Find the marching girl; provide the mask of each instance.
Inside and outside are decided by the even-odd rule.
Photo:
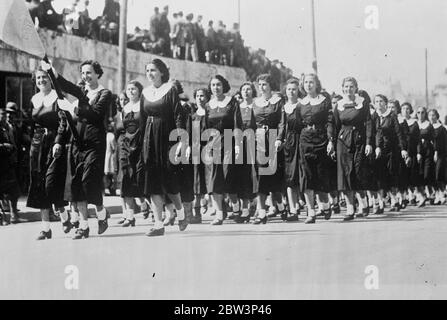
[[[375,96],[374,103],[376,107],[376,111],[379,117],[379,129],[380,143],[376,147],[376,155],[378,163],[377,169],[379,192],[379,205],[383,209],[385,193],[390,191],[391,201],[391,207],[390,211],[399,211],[400,207],[399,203],[396,199],[397,188],[399,184],[400,162],[401,158],[405,160],[408,158],[407,148],[404,142],[397,116],[388,106],[388,99],[383,95],[380,94]]]
[[[331,160],[332,160],[330,165],[331,179],[331,190],[329,194],[328,194],[331,206],[331,209],[334,214],[339,214],[341,210],[339,202],[340,202],[340,195],[338,191],[337,190],[337,167],[336,158],[332,158]],[[343,98],[341,95],[335,94],[331,99],[332,109],[334,113],[334,110],[337,106],[339,101]]]
[[[420,156],[418,156],[420,187],[418,192],[419,198],[419,202],[418,207],[424,207],[428,197],[430,197],[430,188],[434,185],[435,179],[434,146],[433,148],[434,134],[434,129],[428,118],[428,113],[426,108],[420,107],[417,110],[418,125],[420,129],[421,141],[421,149]]]
[[[231,96],[226,95],[230,90],[230,86],[227,80],[220,75],[216,75],[210,80],[209,87],[212,97],[207,106],[207,110],[206,129],[214,129],[214,133],[211,142],[212,146],[212,150],[207,150],[206,178],[207,192],[212,194],[212,199],[216,212],[216,218],[210,223],[213,225],[222,225],[224,218],[224,194],[228,193],[233,206],[233,212],[240,212],[240,205],[236,194],[238,189],[237,184],[238,184],[234,162],[234,158],[240,156],[240,149],[237,144],[234,148],[234,157],[231,150],[226,150],[225,145],[224,133],[225,130],[230,130],[241,129],[242,123],[240,110],[238,102]],[[237,135],[235,138],[240,139]]]
[[[133,80],[128,83],[126,89],[126,94],[129,99],[129,103],[125,104],[121,113],[121,118],[117,125],[117,131],[121,133],[118,138],[118,152],[119,166],[118,181],[120,181],[121,198],[123,199],[123,217],[125,218],[118,222],[123,227],[135,226],[135,206],[136,208],[135,198],[140,198],[142,212],[146,212],[148,210],[146,202],[144,198],[143,189],[144,169],[141,160],[141,153],[143,141],[143,123],[140,100],[143,89],[142,83]]]
[[[187,130],[189,134],[191,150],[186,154],[189,154],[193,165],[193,191],[194,195],[193,208],[193,216],[190,222],[193,224],[200,224],[202,221],[202,215],[201,208],[203,199],[204,201],[204,196],[207,192],[205,174],[205,166],[201,158],[201,152],[204,145],[200,138],[206,127],[206,105],[211,98],[211,94],[207,88],[199,88],[194,91],[193,96],[196,103],[191,105],[191,114],[187,122]],[[193,136],[193,131],[197,132],[198,136]],[[199,151],[197,154],[192,152],[193,149]]]
[[[300,93],[299,82],[298,78],[292,78],[287,81],[285,92],[287,99],[283,109],[283,114],[285,126],[281,136],[279,136],[283,146],[285,167],[284,172],[290,216],[286,217],[287,222],[298,221],[299,215],[299,205],[298,201],[299,183],[299,169],[298,165],[299,159],[299,137],[301,129],[301,112],[298,106]]]
[[[272,205],[269,210],[271,215],[281,214],[281,216],[285,216],[285,207],[282,202],[282,192],[284,188],[284,181],[283,153],[280,149],[281,143],[280,139],[275,141],[273,151],[270,147],[269,136],[269,130],[278,130],[278,138],[283,134],[281,132],[284,128],[284,119],[282,115],[284,100],[280,95],[273,95],[272,90],[273,81],[269,74],[258,75],[257,82],[260,96],[254,100],[253,107],[253,111],[256,123],[257,129],[256,133],[257,137],[256,142],[257,155],[258,185],[258,192],[256,200],[257,204],[257,216],[253,224],[267,224],[266,199],[268,194],[272,193]],[[259,163],[259,153],[266,155],[268,151],[268,163]],[[264,175],[264,170],[269,170],[272,169],[277,169]]]
[[[342,81],[342,86],[344,97],[339,101],[336,109],[334,109],[334,120],[335,126],[334,135],[337,139],[337,146],[336,150],[337,158],[337,174],[338,190],[344,192],[347,206],[347,212],[344,221],[349,221],[354,219],[355,215],[354,192],[363,193],[363,190],[368,190],[369,184],[369,166],[367,157],[373,154],[372,144],[373,134],[370,109],[368,101],[358,94],[358,84],[355,78],[351,77],[347,77]]]
[[[39,90],[37,94],[32,97],[32,104],[33,135],[30,152],[30,178],[31,178],[27,202],[27,207],[36,208],[40,209],[42,221],[42,230],[37,240],[51,239],[52,233],[50,226],[50,211],[53,205],[60,214],[64,233],[69,233],[73,226],[70,222],[68,214],[63,207],[67,204],[64,200],[64,191],[66,175],[67,160],[65,147],[69,136],[64,119],[59,117],[57,101],[58,97],[55,90],[52,89],[49,74],[40,67],[34,75],[36,85]],[[61,122],[65,123],[60,126]]]
[[[241,85],[240,89],[242,100],[240,104],[240,109],[242,121],[242,131],[247,133],[243,137],[243,144],[240,158],[243,162],[235,167],[238,174],[240,185],[238,196],[242,203],[241,215],[235,217],[234,221],[237,223],[245,223],[250,221],[250,213],[249,209],[251,201],[255,198],[258,191],[258,180],[256,166],[256,147],[255,142],[256,122],[253,110],[253,106],[254,98],[257,94],[254,84],[250,82],[246,82]]]
[[[335,155],[335,151],[333,143],[333,115],[330,95],[326,93],[322,93],[322,86],[316,74],[306,74],[301,85],[301,89],[305,97],[299,101],[297,108],[300,110],[299,116],[302,128],[299,141],[299,171],[301,192],[303,192],[308,210],[308,216],[305,222],[307,224],[316,222],[316,214],[314,205],[315,201],[315,195],[318,196],[322,206],[322,213],[327,221],[331,216],[331,211],[328,200],[328,194],[330,191],[330,181],[331,175],[330,168],[331,156]]]
[[[446,161],[447,151],[447,130],[442,124],[439,120],[439,114],[437,110],[433,109],[429,111],[429,119],[434,129],[434,143],[435,181],[435,188],[436,186],[435,195],[435,199],[434,204],[436,205],[445,204],[445,188],[447,180],[447,165]]]
[[[154,226],[146,235],[150,237],[164,235],[165,230],[162,218],[165,196],[171,200],[176,210],[179,221],[179,230],[184,231],[188,224],[185,214],[180,193],[180,167],[174,164],[176,159],[170,159],[170,148],[174,146],[175,142],[170,142],[169,138],[172,131],[183,127],[182,114],[182,108],[176,87],[169,81],[170,77],[169,69],[161,59],[153,59],[146,67],[146,74],[150,85],[144,89],[141,98],[143,123],[145,127],[142,153],[144,168],[144,195],[150,199],[155,221]],[[179,154],[182,148],[181,142],[175,153]]]
[[[407,153],[407,158],[400,158],[398,178],[398,183],[397,198],[399,209],[405,209],[408,204],[408,195],[407,190],[409,187],[410,170],[409,166],[410,162],[409,149],[409,142],[410,138],[409,131],[409,127],[407,122],[402,114],[402,109],[400,104],[398,100],[389,100],[388,106],[395,115],[396,113],[398,120],[400,129],[402,137]]]
[[[422,159],[421,152],[421,148],[422,148],[420,132],[418,121],[412,117],[413,112],[413,108],[410,103],[403,103],[401,107],[401,115],[407,124],[408,128],[408,143],[407,141],[408,149],[408,160],[406,161],[406,165],[408,168],[407,177],[408,175],[408,200],[410,205],[416,205],[416,199],[417,189],[420,185],[418,159]]]
[[[106,134],[105,123],[107,111],[112,101],[112,93],[99,84],[99,80],[103,74],[102,66],[97,61],[87,60],[80,65],[82,85],[78,86],[68,81],[58,74],[50,64],[42,62],[42,67],[46,70],[52,69],[62,90],[78,99],[77,107],[69,107],[70,113],[73,113],[76,121],[76,131],[72,137],[72,143],[69,151],[65,199],[71,202],[76,210],[80,213],[80,223],[73,240],[89,238],[88,212],[87,208],[88,204],[96,205],[96,210],[98,222],[98,234],[102,234],[108,229],[108,214],[103,205],[103,197],[102,192],[106,145]]]

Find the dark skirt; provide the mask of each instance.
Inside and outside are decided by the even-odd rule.
[[[299,157],[299,166],[300,186],[301,192],[308,190],[313,190],[319,192],[330,192],[330,182],[331,174],[330,170],[331,160],[327,153],[327,146],[328,142],[325,137],[326,133],[324,130],[315,130],[312,129],[308,130],[303,130],[303,131],[300,137],[300,143],[299,148],[300,152]]]
[[[194,175],[195,173],[194,168],[195,170],[194,165],[190,164],[182,164],[181,167],[181,190],[180,190],[182,202],[192,202],[194,199]]]
[[[8,168],[0,168],[0,200],[16,200],[20,197],[20,193],[21,193],[19,184],[16,176],[16,172],[12,166]]]
[[[236,166],[234,163],[234,157],[230,160],[230,153],[228,150],[225,154],[223,148],[221,151],[221,163],[211,163],[205,164],[205,173],[207,193],[213,193],[220,194],[229,193],[234,194],[238,193],[239,189],[236,185],[236,181],[235,180],[237,176]]]
[[[285,187],[296,188],[299,186],[299,134],[294,132],[288,132],[285,139],[284,148],[284,155]]]
[[[285,188],[285,183],[284,179],[285,175],[284,160],[284,154],[283,150],[280,150],[276,153],[270,155],[270,145],[268,139],[269,134],[265,131],[264,138],[257,136],[257,144],[256,165],[258,181],[258,193],[264,194],[268,194],[271,192],[283,192]],[[259,134],[264,134],[260,131]]]
[[[206,183],[205,170],[205,166],[202,162],[198,164],[193,164],[193,176],[194,180],[193,185],[193,191],[195,195],[203,195],[207,193]]]
[[[421,153],[422,155],[422,160],[419,166],[419,178],[421,181],[421,185],[433,186],[435,183],[435,165],[433,157],[434,157],[434,151],[432,145],[428,142],[426,142]]]
[[[398,184],[400,168],[399,150],[395,150],[389,151],[384,150],[381,155],[377,161],[378,165],[377,169],[377,173],[378,179],[377,178],[378,188],[387,191],[394,187],[398,187]]]
[[[365,152],[366,142],[358,132],[348,128],[349,129],[342,129],[337,140],[337,183],[339,191],[360,191],[369,190],[374,191],[376,188],[376,181],[373,177],[377,171],[372,169],[377,167],[378,163],[372,157],[366,157]]]
[[[438,159],[435,165],[435,174],[436,186],[438,187],[442,187],[447,181],[447,158],[443,155],[439,156],[438,155]]]
[[[145,131],[142,156],[144,165],[144,196],[156,195],[177,194],[181,191],[180,181],[181,177],[181,169],[179,165],[171,162],[169,156],[171,149],[175,143],[169,142],[169,129],[164,127],[164,121],[160,118],[148,118]]]
[[[74,143],[70,144],[68,155],[67,178],[65,185],[65,200],[72,202],[80,202],[85,201],[89,204],[99,206],[103,206],[103,194],[102,196],[106,145],[104,140],[104,143],[90,146],[79,146]]]
[[[53,204],[57,208],[63,208],[67,203],[64,199],[64,192],[67,169],[67,154],[64,146],[62,146],[62,154],[57,158],[53,158],[53,149],[55,137],[55,132],[46,132],[42,129],[36,129],[32,139],[30,151],[30,183],[26,207],[41,209],[51,209]]]
[[[137,132],[133,134],[127,133],[121,134],[118,140],[119,166],[118,176],[119,188],[121,191],[121,197],[139,198],[144,196],[143,187],[144,189],[144,166],[142,162],[141,151],[142,150],[140,141],[141,141],[138,130]]]

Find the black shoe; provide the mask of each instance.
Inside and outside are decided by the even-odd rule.
[[[142,210],[143,217],[145,220],[148,219],[149,215],[149,210],[148,208],[144,210]]]
[[[277,217],[278,213],[279,212],[275,210],[274,212],[268,212],[267,215],[268,218],[272,218]]]
[[[201,214],[197,214],[195,215],[194,215],[191,219],[190,223],[193,224],[201,224],[202,222],[202,218]]]
[[[307,217],[304,223],[307,224],[315,224],[316,222],[316,216],[311,216],[313,217]]]
[[[400,203],[401,209],[406,209],[406,207],[407,207],[409,203],[408,200],[403,200],[401,204]]]
[[[414,199],[412,199],[409,204],[412,206],[416,206],[417,204],[416,200]]]
[[[186,229],[188,225],[188,220],[186,219],[182,220],[179,220],[178,224],[179,228],[179,229],[181,232],[186,230]]]
[[[353,213],[352,215],[348,215],[344,216],[343,221],[351,221],[355,219],[355,215]]]
[[[217,218],[211,222],[211,225],[215,226],[220,225],[224,224],[223,223],[223,220],[217,219]]]
[[[366,217],[369,215],[370,211],[369,207],[365,208],[362,210],[362,212],[365,218]]]
[[[106,216],[106,219],[102,220],[98,220],[98,235],[100,235],[104,233],[108,228],[108,219]]]
[[[384,213],[384,208],[377,207],[373,213],[375,215],[379,215]]]
[[[250,215],[246,216],[240,216],[236,218],[235,219],[234,221],[238,224],[249,223],[250,221]]]
[[[254,225],[265,224],[267,223],[267,216],[265,216],[265,217],[261,219],[262,218],[257,217],[253,222]]]
[[[75,234],[72,239],[74,240],[87,239],[89,236],[89,228],[88,228],[85,230],[78,228],[75,233]]]
[[[146,236],[150,237],[159,236],[163,236],[165,231],[165,228],[158,229],[152,228],[147,234],[146,232]]]
[[[175,223],[175,215],[169,219],[165,219],[163,223],[164,226],[173,226]]]
[[[422,208],[426,206],[426,203],[427,199],[425,198],[422,202],[417,205],[418,208]]]
[[[400,205],[397,203],[391,207],[389,211],[392,212],[399,212],[400,210]]]
[[[284,221],[288,221],[288,212],[285,208],[285,210],[279,212],[280,214],[281,220]]]
[[[340,214],[340,207],[338,203],[336,204],[331,205],[331,209],[334,214]]]
[[[77,229],[79,229],[79,225],[80,225],[79,221],[75,221],[77,222],[72,223],[72,228]]]
[[[54,212],[50,212],[49,219],[50,217],[50,222],[57,222],[61,221],[60,217],[55,213]]]
[[[52,233],[51,228],[48,232],[42,231],[40,233],[36,240],[41,241],[39,240],[51,239],[52,237]]]
[[[286,218],[286,221],[289,222],[295,222],[299,221],[299,217],[298,214],[292,214]]]
[[[122,225],[122,227],[135,227],[136,218],[135,220],[135,218],[131,220],[127,219],[126,220]]]
[[[62,223],[63,228],[63,232],[66,234],[68,234],[74,226],[71,224],[70,220],[65,221],[67,222]]]
[[[332,215],[332,210],[330,209],[326,209],[328,210],[323,210],[324,219],[326,220],[330,220],[330,219]]]
[[[122,218],[116,223],[119,225],[121,225],[125,223],[127,219],[126,218]]]

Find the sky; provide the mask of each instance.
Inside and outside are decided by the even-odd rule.
[[[374,94],[387,91],[390,81],[400,81],[405,92],[425,93],[425,48],[428,48],[429,90],[433,89],[436,84],[447,81],[445,71],[447,67],[447,1],[443,0],[315,0],[315,10],[318,70],[323,86],[329,91],[340,91],[342,79],[347,76],[357,77],[360,86]],[[280,60],[297,75],[311,71],[312,53],[311,22],[310,0],[240,0],[241,33],[247,46],[266,49],[267,58]],[[128,0],[128,32],[132,31],[135,26],[147,27],[155,6],[162,8],[167,4],[170,8],[170,18],[173,12],[203,14],[205,22],[223,20],[229,29],[238,19],[238,0]],[[90,14],[94,17],[102,13],[105,0],[90,0]],[[54,0],[54,5],[57,10],[72,2],[71,0]]]

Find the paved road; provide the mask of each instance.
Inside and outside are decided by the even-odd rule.
[[[341,299],[383,299],[387,298],[422,299],[447,298],[447,206],[421,209],[411,208],[398,214],[388,214],[343,223],[338,215],[329,221],[320,220],[314,225],[306,225],[301,222],[289,224],[276,221],[260,226],[226,223],[222,226],[190,225],[185,233],[180,233],[177,226],[168,227],[165,237],[148,238],[143,235],[150,227],[150,222],[138,216],[136,228],[124,229],[116,225],[118,215],[112,215],[109,229],[103,236],[97,236],[96,222],[91,220],[91,239],[76,241],[63,234],[59,223],[52,223],[53,240],[39,242],[34,240],[40,229],[39,222],[4,227],[0,227],[0,299],[97,299]],[[118,198],[107,198],[107,204],[118,210]],[[79,275],[78,290],[66,289],[75,286],[76,269]]]

